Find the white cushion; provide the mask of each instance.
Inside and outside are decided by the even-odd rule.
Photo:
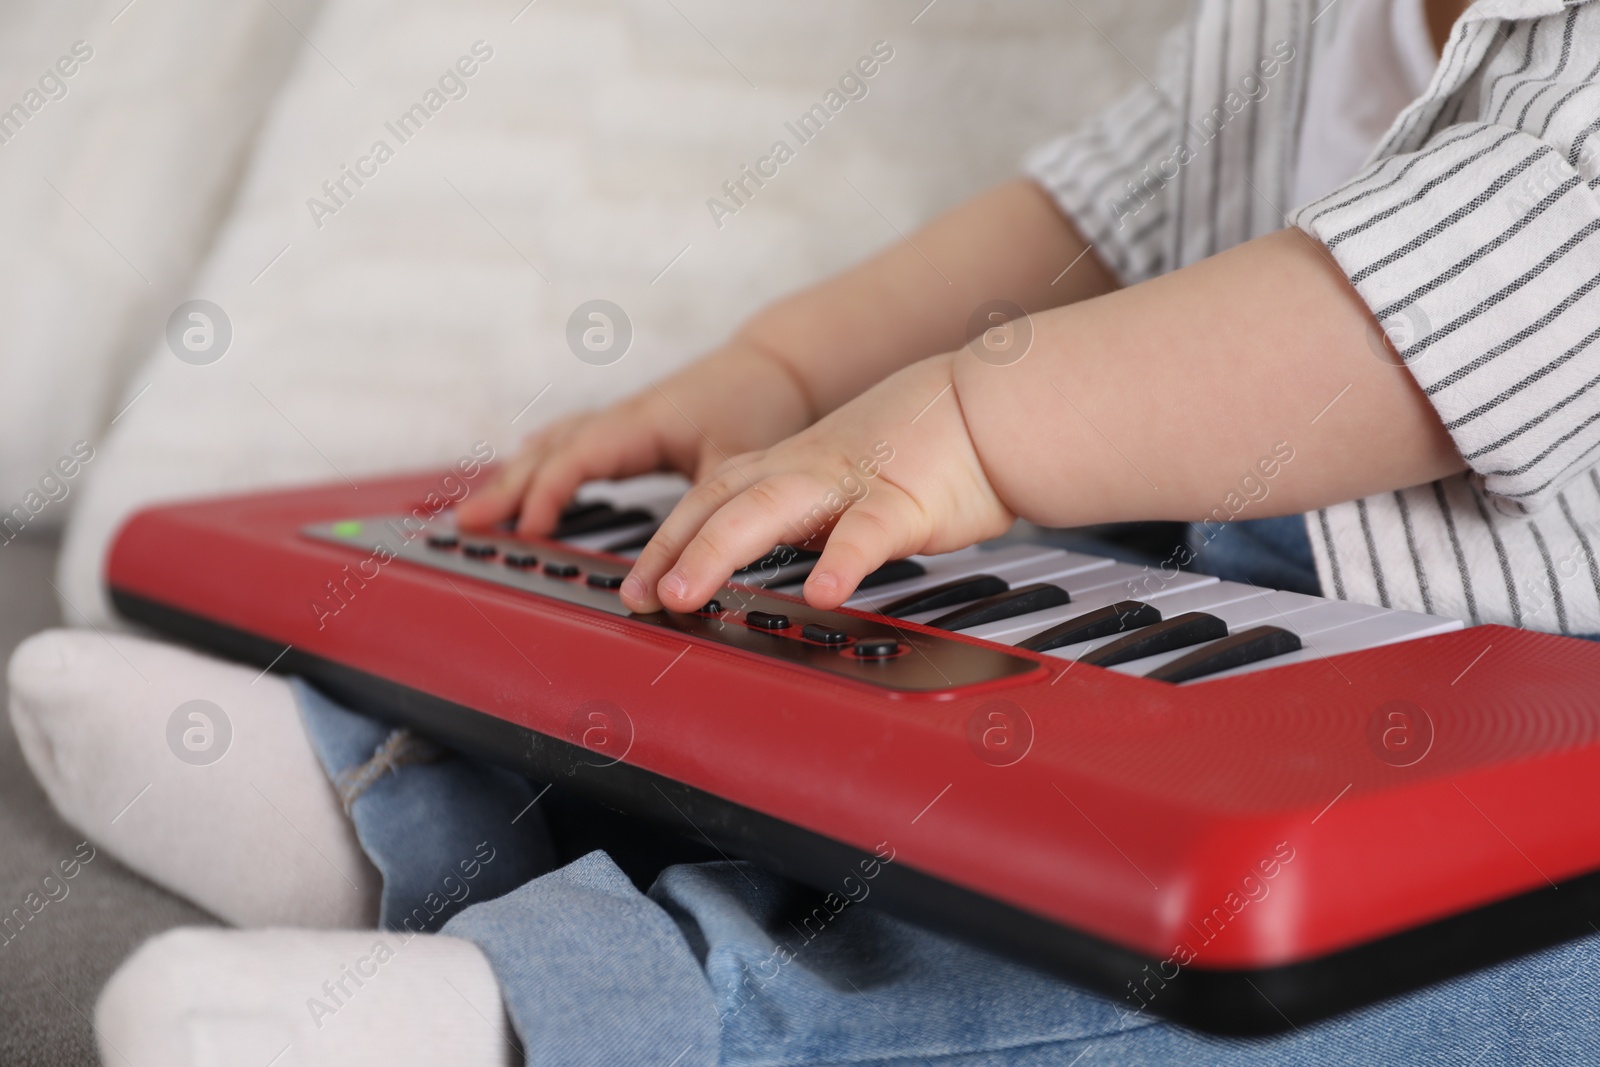
[[[957,200],[1012,174],[1027,146],[1072,124],[1139,75],[1076,13],[1049,0],[990,5],[945,2],[886,5],[827,0],[778,6],[723,0],[539,0],[520,13],[504,0],[398,6],[373,0],[329,0],[269,118],[232,214],[191,293],[222,306],[232,323],[232,348],[212,366],[185,364],[158,342],[124,391],[124,403],[140,393],[92,464],[61,562],[67,598],[100,626],[111,621],[98,576],[107,541],[127,513],[151,500],[307,481],[359,480],[376,472],[450,462],[484,438],[505,454],[541,420],[636,391],[720,340],[763,302],[878,249]],[[880,39],[894,49],[860,100],[849,103],[735,215],[716,224],[706,201],[781,138],[796,143],[784,126],[815,103]],[[636,329],[631,351],[612,367],[580,363],[564,341],[568,315],[593,297],[621,304]],[[1144,63],[1180,6],[1171,0],[1129,11],[1109,0],[1078,5],[1131,56]],[[406,144],[386,128],[481,39],[494,54]],[[382,139],[395,151],[331,216],[306,204]]]
[[[0,98],[0,373],[0,511],[27,506],[8,531],[59,525],[74,502],[75,477],[61,489],[39,483],[79,440],[97,447],[133,366],[142,361],[214,237],[238,181],[251,139],[302,41],[290,20],[309,26],[321,0],[145,0],[12,0],[0,6],[0,69],[7,72]]]

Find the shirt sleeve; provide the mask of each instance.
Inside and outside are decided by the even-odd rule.
[[[1600,459],[1600,224],[1595,134],[1600,125],[1600,86],[1551,85],[1567,97],[1553,124],[1543,108],[1521,108],[1530,128],[1485,121],[1461,122],[1440,130],[1415,150],[1374,161],[1345,186],[1298,211],[1292,222],[1326,247],[1367,305],[1384,333],[1371,338],[1374,356],[1404,363],[1426,393],[1470,468],[1472,477],[1500,512],[1519,515],[1536,511],[1552,501],[1564,484]],[[1590,70],[1600,52],[1588,58],[1573,57],[1572,68]]]
[[[1025,157],[1022,170],[1048,192],[1123,285],[1131,285],[1169,271],[1176,169],[1162,177],[1162,161],[1176,158],[1181,120],[1173,88],[1186,65],[1189,29],[1183,26],[1168,35],[1159,51],[1163,85],[1142,83],[1073,132],[1038,146]]]

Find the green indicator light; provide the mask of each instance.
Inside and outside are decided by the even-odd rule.
[[[360,521],[347,520],[334,523],[332,528],[335,535],[344,538],[351,538],[360,535],[363,529],[363,525]]]

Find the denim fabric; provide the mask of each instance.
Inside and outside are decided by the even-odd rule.
[[[1190,524],[1177,522],[1122,522],[1070,528],[1041,527],[1021,522],[996,542],[1042,544],[1140,566],[1172,566],[1183,559]]]
[[[1322,595],[1304,514],[1271,518],[1244,520],[1223,524],[1191,524],[1189,531],[1189,547],[1194,554],[1190,569],[1222,579],[1312,595]]]
[[[298,679],[291,680],[311,742],[327,775],[349,799],[346,804],[362,848],[383,877],[379,925],[395,931],[434,932],[467,904],[499,896],[556,866],[545,823],[538,817],[517,817],[533,803],[536,787],[519,776],[452,754],[408,733],[349,711]],[[353,772],[365,767],[377,773],[360,779]]]
[[[1110,1002],[1078,993],[1041,973],[883,915],[870,906],[871,878],[842,876],[835,892],[817,892],[742,862],[669,867],[649,894],[676,918],[702,963],[714,993],[722,1028],[720,1064],[797,1065],[913,1061],[1013,1063],[1012,1051],[1061,1049],[1117,1028],[1121,1014]],[[1125,1023],[1131,1030],[1154,1024],[1155,1019],[1129,1016]]]
[[[1170,568],[1176,566],[1232,581],[1314,595],[1322,595],[1304,514],[1226,523],[1120,523],[1065,529],[1020,526],[1003,540],[1043,543],[1073,551],[1143,566]]]
[[[678,926],[661,907],[642,894],[604,852],[595,851],[498,899],[468,907],[444,926],[443,933],[475,942],[490,960],[529,1064],[674,1064],[679,1067],[718,1063],[718,1017],[704,971]]]

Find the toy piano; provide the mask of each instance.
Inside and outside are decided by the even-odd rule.
[[[813,555],[785,548],[752,565],[700,612],[630,615],[615,588],[674,496],[659,478],[587,487],[549,540],[457,530],[439,502],[436,474],[155,507],[135,515],[119,533],[107,566],[112,598],[125,617],[225,656],[303,676],[346,704],[765,865],[837,897],[857,899],[1060,975],[1124,1005],[1220,1033],[1280,1030],[1588,932],[1600,908],[1600,643],[1333,601],[1015,542],[889,563],[840,611],[814,611],[797,596]]]

